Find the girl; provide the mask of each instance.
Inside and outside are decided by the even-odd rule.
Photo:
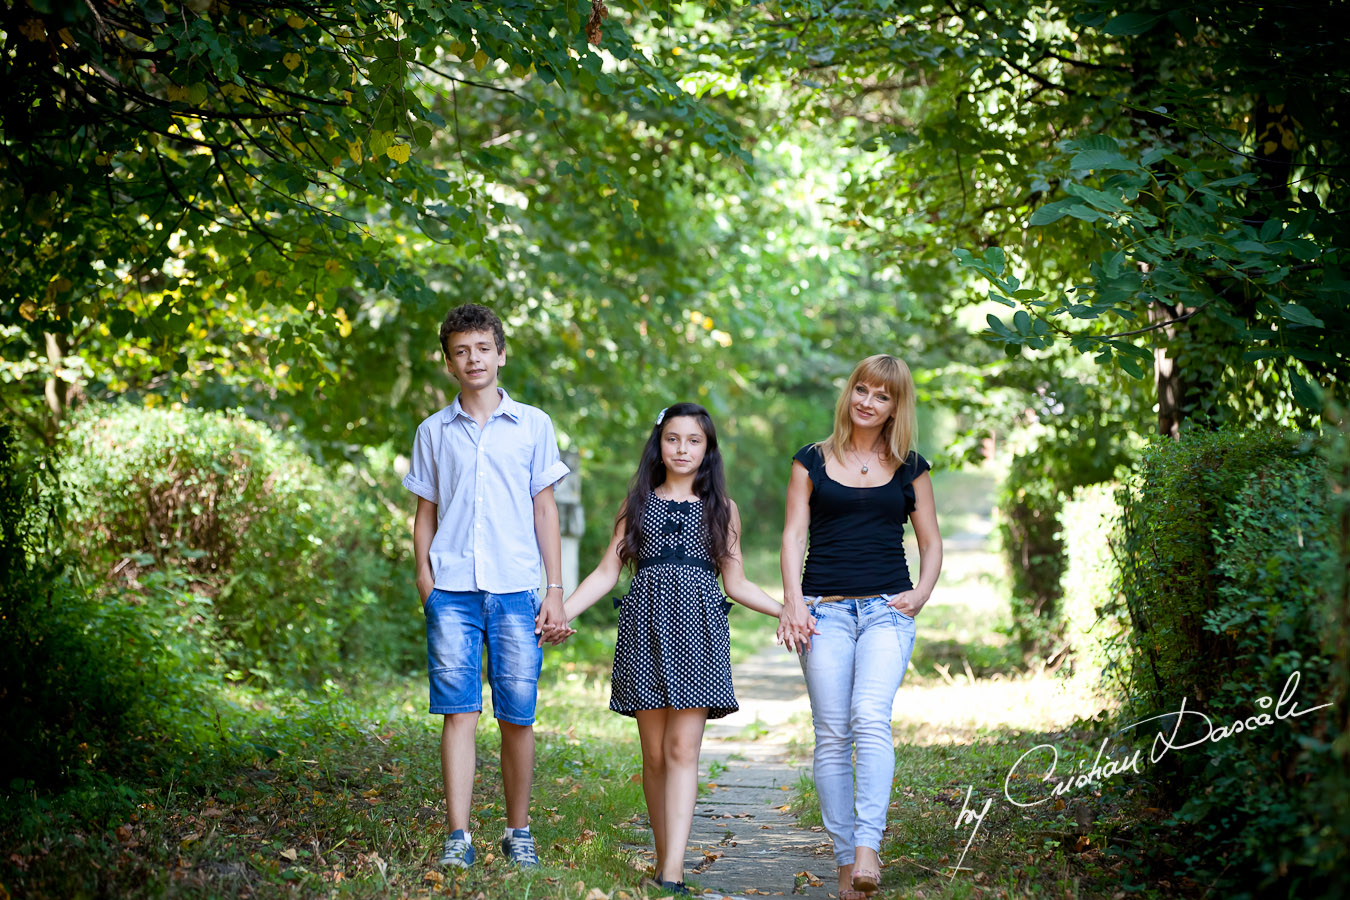
[[[655,876],[661,887],[678,894],[689,894],[683,882],[684,858],[696,800],[698,759],[706,720],[737,711],[730,670],[727,604],[716,582],[720,571],[727,596],[751,609],[776,617],[781,606],[745,577],[739,546],[740,522],[737,507],[728,496],[713,421],[701,405],[680,402],[662,411],[647,441],[603,559],[564,604],[568,622],[613,589],[625,564],[635,570],[629,592],[622,600],[612,680],[611,710],[637,718],[643,765],[642,783],[656,850]]]
[[[803,447],[793,458],[781,558],[785,598],[780,617],[779,636],[806,645],[800,657],[811,703],[815,735],[814,774],[824,825],[834,844],[840,900],[857,900],[879,888],[879,850],[892,784],[894,760],[891,725],[892,706],[915,644],[915,617],[931,595],[941,567],[942,548],[928,463],[914,450],[915,406],[913,378],[904,362],[889,355],[875,355],[858,363],[837,403],[833,431],[826,440]],[[920,556],[919,585],[911,583],[902,544],[905,520],[914,528]],[[807,602],[819,623],[818,637],[811,641]],[[811,553],[802,566],[809,536]]]

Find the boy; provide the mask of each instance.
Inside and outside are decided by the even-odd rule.
[[[419,497],[413,533],[416,580],[427,623],[430,713],[445,715],[440,748],[448,832],[439,864],[467,868],[476,858],[468,825],[475,770],[475,732],[481,709],[481,660],[486,644],[493,710],[501,731],[501,767],[506,799],[506,830],[502,840],[503,855],[524,868],[540,865],[528,824],[535,751],[533,728],[543,637],[563,624],[560,530],[552,487],[570,471],[561,460],[551,420],[543,411],[514,401],[497,384],[498,369],[505,364],[505,333],[499,318],[485,306],[469,304],[452,309],[441,326],[440,339],[448,371],[461,388],[453,403],[420,423],[404,486]],[[538,600],[539,565],[542,553],[547,583],[545,598]]]

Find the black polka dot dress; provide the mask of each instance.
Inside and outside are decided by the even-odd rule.
[[[687,709],[706,707],[710,719],[723,717],[738,710],[731,677],[727,603],[716,579],[700,501],[676,502],[652,494],[646,506],[637,571],[626,596],[622,600],[612,678],[611,710],[632,716],[639,710],[667,708]]]

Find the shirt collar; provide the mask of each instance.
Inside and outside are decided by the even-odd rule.
[[[501,399],[499,404],[489,418],[489,422],[492,418],[502,415],[508,416],[514,421],[519,422],[521,418],[520,404],[509,396],[505,389],[498,387],[498,392]],[[467,418],[472,418],[463,410],[458,393],[453,402],[445,411],[443,415],[444,424],[449,424],[461,415]]]

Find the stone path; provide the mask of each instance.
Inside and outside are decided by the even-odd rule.
[[[733,668],[733,676],[741,709],[737,714],[708,723],[701,755],[700,780],[709,784],[710,790],[699,798],[691,831],[687,875],[710,891],[705,897],[785,896],[828,900],[835,892],[834,863],[826,834],[797,826],[795,817],[785,811],[802,772],[809,772],[809,763],[789,762],[783,726],[794,714],[809,722],[809,704],[796,657],[773,645]]]

